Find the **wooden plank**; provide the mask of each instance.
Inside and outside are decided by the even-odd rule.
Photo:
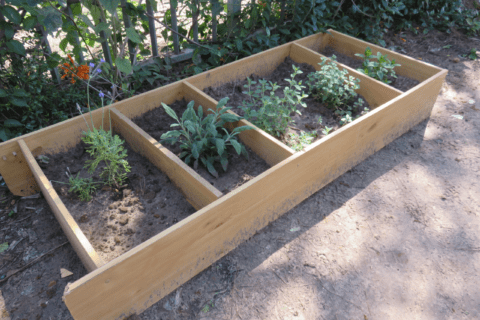
[[[180,159],[139,127],[115,108],[111,108],[112,125],[115,131],[121,134],[134,151],[139,153],[145,157],[167,175],[180,190],[193,207],[198,210],[215,201],[223,195],[219,190],[214,187]]]
[[[140,313],[187,281],[284,213],[333,180],[398,137],[429,116],[447,72],[443,69],[437,75],[339,130],[317,142],[305,152],[296,154],[263,173],[239,188],[126,253],[120,257],[66,287],[64,299],[72,315],[77,319],[116,319]]]
[[[317,52],[322,50],[327,46],[329,45],[332,37],[330,34],[326,33],[318,33],[313,35],[294,41],[294,43],[298,44]]]
[[[90,272],[105,264],[96,252],[75,221],[63,203],[47,178],[42,171],[27,145],[23,139],[19,139],[18,143],[24,158],[35,178],[44,196],[72,246],[86,268]]]
[[[390,60],[395,59],[397,63],[401,64],[401,67],[396,67],[395,72],[399,75],[405,76],[417,80],[421,82],[433,76],[442,70],[442,69],[435,66],[415,59],[378,46],[341,33],[333,30],[329,30],[332,35],[329,45],[339,52],[347,55],[353,58],[362,59],[355,56],[355,52],[364,54],[366,47],[370,47],[375,56],[379,51],[384,55],[386,54]]]
[[[273,71],[289,55],[291,43],[287,43],[278,47],[271,49],[265,51],[251,56],[202,73],[184,80],[185,81],[195,86],[201,90],[210,86],[217,87],[228,82],[245,79],[253,74],[260,76],[266,75]]]
[[[239,134],[241,141],[250,148],[270,165],[273,166],[294,154],[296,152],[278,140],[257,127],[245,119],[241,119],[234,127],[248,125],[255,128],[252,130],[244,131]],[[185,81],[184,96],[189,101],[194,100],[197,108],[199,104],[206,109],[210,108],[215,110],[218,102],[192,85]],[[228,112],[236,115],[233,111],[229,110]]]
[[[363,96],[370,106],[371,110],[381,105],[402,94],[403,92],[377,80],[363,74],[347,66],[337,62],[340,70],[345,69],[347,70],[349,74],[356,78],[360,79],[360,89],[356,90],[356,92]],[[296,43],[292,44],[290,56],[292,60],[298,63],[307,63],[313,66],[317,71],[322,68],[318,64],[324,56],[314,51]]]

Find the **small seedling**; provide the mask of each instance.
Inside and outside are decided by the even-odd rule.
[[[197,114],[194,109],[194,100],[187,104],[187,108],[180,120],[176,115],[175,111],[162,102],[162,105],[168,115],[177,121],[170,127],[180,127],[179,130],[168,131],[161,136],[161,143],[167,142],[172,144],[180,143],[180,148],[184,150],[179,157],[184,159],[185,163],[189,164],[193,161],[194,168],[197,169],[199,163],[202,163],[212,175],[218,178],[218,174],[214,167],[214,162],[219,162],[225,172],[227,170],[228,160],[228,155],[227,146],[232,146],[238,154],[243,154],[248,160],[248,154],[244,146],[238,142],[235,136],[243,131],[253,129],[251,126],[244,126],[236,127],[230,134],[223,126],[227,123],[235,123],[243,118],[229,113],[230,107],[224,107],[229,99],[224,97],[219,102],[215,110],[209,109],[210,113],[204,117],[202,106],[198,106]]]
[[[477,51],[476,48],[472,48],[469,53],[468,57],[472,60],[474,60],[478,59]]]
[[[325,136],[327,135],[332,131],[333,127],[324,126],[326,127],[322,130],[322,134],[326,135]]]
[[[48,157],[44,155],[41,155],[37,157],[37,160],[42,163],[47,164],[49,163],[49,159]]]
[[[371,77],[388,84],[392,82],[387,78],[390,77],[397,78],[395,73],[394,68],[401,65],[395,63],[395,60],[390,61],[387,56],[388,55],[383,55],[379,52],[377,52],[377,56],[373,55],[371,49],[367,47],[364,54],[357,53],[355,55],[364,59],[362,67],[357,70]],[[371,61],[371,59],[375,59],[378,61]]]
[[[8,214],[8,217],[12,217],[16,214],[15,210],[12,209]]]
[[[295,80],[296,75],[303,73],[301,70],[293,65],[294,72],[290,75],[290,79],[284,79],[290,84],[283,88],[283,99],[274,93],[282,87],[274,83],[261,80],[257,82],[247,78],[248,83],[244,87],[248,90],[243,93],[249,96],[249,101],[243,101],[243,105],[239,107],[244,111],[244,117],[262,129],[275,136],[280,137],[284,135],[288,128],[288,124],[292,122],[291,114],[294,113],[302,114],[296,107],[301,106],[306,109],[306,105],[302,100],[308,96],[302,90],[306,88],[301,83]]]
[[[292,149],[296,151],[300,151],[304,149],[304,148],[312,143],[314,138],[318,136],[316,131],[309,132],[301,131],[299,135],[294,133],[290,133],[289,136],[290,139],[289,144]]]
[[[76,193],[81,201],[90,201],[91,199],[91,194],[95,191],[96,187],[95,186],[92,178],[83,178],[79,177],[79,172],[76,177],[70,176],[69,177],[69,183],[70,187],[69,192],[73,192]]]

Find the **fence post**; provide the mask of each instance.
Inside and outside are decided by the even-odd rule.
[[[77,45],[79,49],[80,47],[79,54],[79,61],[80,63],[84,63],[85,60],[84,57],[82,50],[82,46],[80,40],[79,41],[79,36],[77,31],[74,31],[73,33],[75,40],[75,41]],[[71,19],[75,19],[74,18],[70,5],[71,7],[71,3],[67,2],[66,13]],[[72,24],[73,26],[73,23]]]
[[[176,11],[176,2],[175,0],[175,4],[173,0],[170,1],[171,19],[172,29],[178,32],[177,18]],[[174,52],[175,54],[179,54],[180,50],[179,49],[179,39],[177,34],[172,32],[172,35],[174,47]]]
[[[217,41],[217,22],[218,0],[211,0],[212,8],[212,41],[215,42]]]
[[[192,12],[192,24],[193,40],[198,43],[198,22],[199,8],[199,4],[198,0],[193,0],[192,2],[194,6],[194,12]]]
[[[125,28],[130,28],[131,26],[130,18],[129,17],[127,13],[126,2],[126,0],[121,0],[121,3],[123,18],[125,26]],[[129,50],[130,58],[131,63],[133,64],[135,56],[135,49],[136,45],[130,40],[128,40],[128,46]]]
[[[238,18],[234,17],[241,11],[241,0],[228,0],[227,5],[228,14],[232,20],[231,19],[231,24],[230,29],[231,31],[237,26],[238,22]]]
[[[150,17],[150,16],[154,17],[154,12],[153,7],[150,1],[151,0],[146,0],[146,4],[147,12],[150,15],[148,18],[151,41],[152,47],[152,56],[157,58],[158,54],[158,50],[157,39],[156,34],[155,23],[154,19]]]

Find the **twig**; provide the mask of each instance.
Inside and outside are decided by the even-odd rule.
[[[284,279],[282,279],[275,271],[271,271],[285,284],[287,284]]]
[[[0,279],[0,284],[6,281],[11,277],[15,275],[20,272],[21,272],[40,261],[42,258],[63,246],[69,243],[68,242],[68,241],[60,245],[43,254],[29,263],[23,267],[19,269],[5,278],[1,280]]]
[[[343,300],[351,304],[363,312],[362,308],[361,308],[357,305],[341,296],[337,294],[336,293],[329,290],[323,285],[322,281],[318,278],[318,282],[319,281],[321,286],[328,292],[337,296]]]
[[[358,10],[360,12],[365,15],[369,17],[374,18],[374,16],[372,16],[368,14],[367,14],[361,10],[360,9],[355,3],[354,0],[352,0],[352,2],[354,5]]]

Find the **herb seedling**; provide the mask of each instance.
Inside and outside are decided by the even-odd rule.
[[[474,60],[478,59],[477,51],[476,48],[472,48],[469,53],[468,57],[472,60]]]
[[[175,111],[162,102],[162,105],[168,115],[177,121],[170,127],[180,127],[180,129],[166,132],[161,137],[161,143],[167,142],[172,144],[180,143],[180,148],[184,150],[179,157],[184,159],[185,163],[189,164],[192,160],[194,168],[197,169],[199,163],[202,163],[212,175],[218,178],[218,173],[214,167],[214,162],[219,162],[225,172],[227,170],[228,162],[228,155],[227,146],[232,146],[238,154],[243,154],[248,160],[248,154],[244,146],[238,142],[235,136],[243,131],[253,129],[251,126],[242,126],[234,128],[230,134],[223,126],[226,124],[240,121],[241,117],[228,113],[229,107],[224,107],[229,99],[225,97],[219,101],[216,110],[208,109],[210,113],[204,117],[202,106],[198,106],[197,114],[194,109],[194,100],[189,103],[180,120],[176,115]]]
[[[318,136],[316,131],[309,132],[301,131],[299,135],[294,133],[290,133],[289,136],[289,140],[290,138],[289,144],[292,149],[296,151],[300,151],[304,149],[304,148],[312,143],[314,138]]]
[[[395,73],[394,68],[401,65],[395,63],[395,60],[390,61],[387,56],[388,55],[383,55],[379,52],[377,52],[377,56],[373,55],[371,49],[367,47],[364,54],[357,53],[355,55],[364,59],[362,67],[357,70],[371,77],[388,84],[392,82],[387,78],[390,77],[397,78]],[[370,59],[375,59],[378,61],[373,61]]]
[[[359,84],[360,80],[355,78],[352,76],[347,76],[348,72],[346,69],[340,70],[339,69],[336,62],[336,56],[333,55],[330,60],[328,58],[322,57],[322,62],[318,64],[321,66],[321,70],[309,74],[307,84],[314,98],[326,104],[329,109],[341,109],[346,107],[351,101],[357,97],[357,93],[354,91],[360,88]]]
[[[244,111],[244,117],[267,132],[275,136],[280,137],[284,135],[288,127],[288,124],[292,121],[291,114],[294,112],[301,114],[297,107],[300,106],[306,108],[306,104],[302,100],[308,96],[301,90],[305,88],[302,83],[295,80],[296,75],[303,73],[299,68],[293,66],[294,72],[291,74],[290,79],[285,79],[290,85],[283,87],[283,97],[280,97],[274,93],[282,87],[274,83],[263,80],[259,80],[259,84],[247,77],[248,82],[244,87],[248,90],[243,93],[249,96],[249,101],[243,101],[243,105],[239,107]]]
[[[81,201],[90,201],[91,199],[91,194],[95,191],[96,187],[95,186],[92,178],[83,178],[79,177],[79,172],[76,177],[70,176],[69,177],[69,183],[70,187],[69,192],[73,192],[76,193]]]
[[[327,135],[332,131],[333,127],[324,126],[326,127],[322,130],[322,134],[326,135],[325,136]]]

